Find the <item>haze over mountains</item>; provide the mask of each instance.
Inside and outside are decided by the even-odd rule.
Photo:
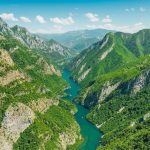
[[[92,44],[99,41],[104,37],[106,33],[110,32],[110,30],[102,29],[95,29],[91,30],[84,30],[72,31],[60,34],[39,34],[40,37],[50,40],[51,39],[53,39],[65,46],[76,51],[77,53],[78,51],[78,53],[87,48]]]

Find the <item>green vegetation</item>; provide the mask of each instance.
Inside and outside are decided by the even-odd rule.
[[[36,150],[40,149],[38,148],[47,150],[56,149],[62,149],[61,146],[62,146],[59,139],[61,134],[65,133],[66,134],[71,136],[67,138],[74,138],[78,140],[79,140],[76,136],[77,133],[79,137],[79,128],[77,124],[74,120],[74,117],[69,113],[65,109],[58,106],[53,106],[44,114],[38,114],[38,117],[31,126],[24,131],[19,139],[15,145],[14,143],[14,150],[23,150],[21,149],[28,150]],[[75,150],[78,145],[74,145],[74,150]]]
[[[64,109],[69,111],[70,112],[74,114],[77,112],[77,108],[76,107],[73,103],[68,101],[69,100],[61,100],[59,104],[60,107],[64,108]]]
[[[139,149],[148,150],[149,148],[150,135],[149,126],[149,119],[145,120],[145,115],[150,113],[150,82],[149,77],[150,63],[150,43],[148,39],[150,36],[150,30],[142,30],[137,33],[133,34],[127,34],[119,32],[117,33],[111,33],[107,34],[103,40],[93,45],[89,48],[85,50],[75,58],[68,66],[72,72],[72,76],[75,80],[79,82],[82,88],[80,92],[80,96],[74,100],[83,104],[90,109],[90,113],[87,115],[87,119],[91,122],[98,126],[100,130],[104,133],[102,140],[103,147],[99,147],[98,150],[107,150],[111,149],[116,150]],[[88,73],[83,80],[79,80],[82,76],[89,68],[92,70]],[[111,49],[107,55],[103,55]],[[101,58],[102,55],[106,57],[102,59]]]
[[[96,150],[114,150],[118,149],[122,150],[126,150],[130,149],[133,150],[137,149],[142,150],[147,150],[149,149],[150,141],[150,133],[149,128],[150,124],[150,120],[147,120],[140,123],[138,123],[133,127],[128,127],[118,133],[114,134],[114,138],[109,142],[108,142],[106,146],[100,147]]]
[[[4,102],[0,105],[1,110],[0,117],[0,122],[2,121],[5,111],[11,103],[18,102],[28,103],[33,100],[37,100],[39,98],[44,97],[51,98],[49,97],[57,98],[63,95],[63,89],[66,85],[66,83],[59,77],[55,75],[46,75],[44,72],[43,68],[43,64],[37,63],[39,59],[42,59],[42,56],[33,52],[18,41],[10,37],[5,39],[0,40],[0,48],[5,49],[10,53],[11,57],[15,63],[15,69],[20,70],[20,72],[24,72],[29,81],[25,81],[22,79],[18,80],[20,81],[15,81],[6,86],[0,86],[1,92],[5,94],[6,96],[0,100]],[[45,89],[47,91],[43,93],[38,90],[40,90]],[[12,54],[11,52],[16,46],[17,48]],[[12,69],[6,70],[5,68],[5,74]],[[25,93],[20,96],[17,95],[20,93]],[[30,70],[30,67],[28,70],[28,66],[33,66]]]
[[[72,74],[73,78],[79,82],[82,86],[83,87],[88,86],[89,81],[91,81],[102,75],[113,72],[114,71],[125,66],[131,62],[134,61],[140,57],[145,55],[150,54],[150,44],[148,40],[150,34],[150,30],[142,30],[137,33],[133,34],[128,34],[119,32],[115,33],[109,33],[105,36],[103,40],[92,45],[92,46],[85,50],[81,52],[78,56],[74,58],[70,64],[68,66],[72,72]],[[83,80],[79,81],[79,78],[90,68],[91,68],[90,72]],[[113,49],[105,56],[108,56],[103,59],[100,59],[103,54],[105,53],[110,49]]]
[[[73,141],[69,139],[74,139],[74,143],[65,143],[67,148],[70,150],[76,150],[81,141],[80,136],[80,131],[79,127],[74,118],[73,114],[77,111],[75,106],[71,103],[67,101],[61,99],[64,95],[64,90],[67,85],[65,81],[60,77],[55,74],[55,72],[47,73],[48,68],[44,68],[49,66],[54,65],[55,69],[57,68],[53,60],[47,60],[51,57],[46,58],[46,56],[42,54],[35,50],[30,49],[17,40],[11,37],[5,37],[0,40],[0,49],[3,49],[3,51],[7,51],[10,58],[8,57],[8,62],[11,57],[14,63],[14,66],[9,66],[5,61],[0,63],[0,67],[2,67],[1,77],[5,77],[9,72],[16,71],[20,72],[24,77],[19,79],[15,79],[11,82],[4,86],[0,84],[0,94],[1,98],[0,103],[0,124],[1,126],[6,111],[9,106],[16,103],[20,102],[30,107],[32,102],[41,99],[52,99],[54,103],[59,100],[60,100],[59,106],[51,106],[46,113],[35,112],[36,118],[32,124],[21,134],[17,142],[13,145],[13,149],[18,150],[23,150],[54,149],[62,149],[63,144],[60,139],[61,133],[63,138],[66,140]]]

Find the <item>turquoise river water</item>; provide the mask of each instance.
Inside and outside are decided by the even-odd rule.
[[[78,107],[78,111],[75,115],[75,118],[79,125],[80,125],[81,133],[84,138],[84,141],[80,146],[78,150],[96,150],[96,147],[100,145],[100,141],[102,134],[95,126],[88,121],[86,120],[86,116],[89,112],[89,110],[80,105],[76,104],[77,109]],[[70,88],[65,90],[65,92],[69,95],[64,98],[67,99],[71,101],[76,97],[78,96],[78,91],[80,90],[80,86],[74,81],[71,78],[70,80],[70,75],[71,75],[69,71],[65,69],[64,68],[63,74],[63,78],[69,83],[70,87]]]

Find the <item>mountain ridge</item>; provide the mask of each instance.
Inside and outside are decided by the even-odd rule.
[[[40,37],[29,32],[26,28],[15,25],[15,26],[10,28],[7,23],[0,19],[1,24],[0,22],[1,33],[2,35],[11,36],[19,40],[27,46],[32,49],[36,49],[40,51],[40,52],[44,54],[47,53],[48,56],[52,55],[54,56],[49,58],[52,59],[55,61],[56,61],[55,56],[60,59],[64,59],[65,58],[73,56],[71,50],[55,41],[53,41],[49,42],[42,39]]]

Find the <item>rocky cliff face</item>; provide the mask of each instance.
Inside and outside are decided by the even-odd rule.
[[[86,93],[82,96],[81,104],[85,106],[86,107],[90,107],[94,106],[99,103],[100,103],[106,99],[108,98],[109,100],[109,97],[112,98],[112,94],[113,94],[114,97],[116,95],[112,93],[116,93],[117,95],[119,93],[125,95],[123,94],[127,94],[131,96],[135,95],[150,84],[150,71],[149,69],[139,75],[126,82],[118,81],[107,81],[102,85],[100,89],[95,91],[96,92],[91,92],[90,86]]]
[[[4,119],[3,120],[2,125],[0,129],[0,145],[2,150],[12,150],[13,144],[14,143],[15,143],[20,136],[20,132],[21,134],[25,129],[31,125],[35,118],[35,114],[34,113],[30,108],[25,105],[21,103],[19,103],[14,106],[9,106],[9,107],[5,113]]]
[[[43,39],[36,35],[29,32],[26,28],[18,26],[17,25],[11,28],[9,27],[7,23],[5,23],[0,17],[0,34],[6,36],[10,36],[17,39],[18,40],[26,46],[32,49],[34,49],[43,50],[41,51],[48,54],[46,55],[49,55],[53,53],[55,53],[54,57],[56,57],[56,56],[62,59],[63,58],[70,57],[71,55],[71,51],[67,47],[63,46],[62,45],[58,43],[53,40],[49,41]]]
[[[42,39],[38,36],[30,33],[27,29],[16,25],[17,26],[12,27],[11,29],[13,32],[15,37],[18,39],[27,46],[32,49],[40,49],[46,52],[51,53],[55,52],[64,57],[70,57],[71,55],[70,50],[67,48],[58,43],[53,40],[49,41],[46,41]]]
[[[53,64],[49,64],[42,58],[40,58],[37,62],[38,65],[42,65],[44,70],[44,73],[49,75],[53,75],[54,74],[58,76],[61,76],[61,72],[57,69],[55,68]]]

